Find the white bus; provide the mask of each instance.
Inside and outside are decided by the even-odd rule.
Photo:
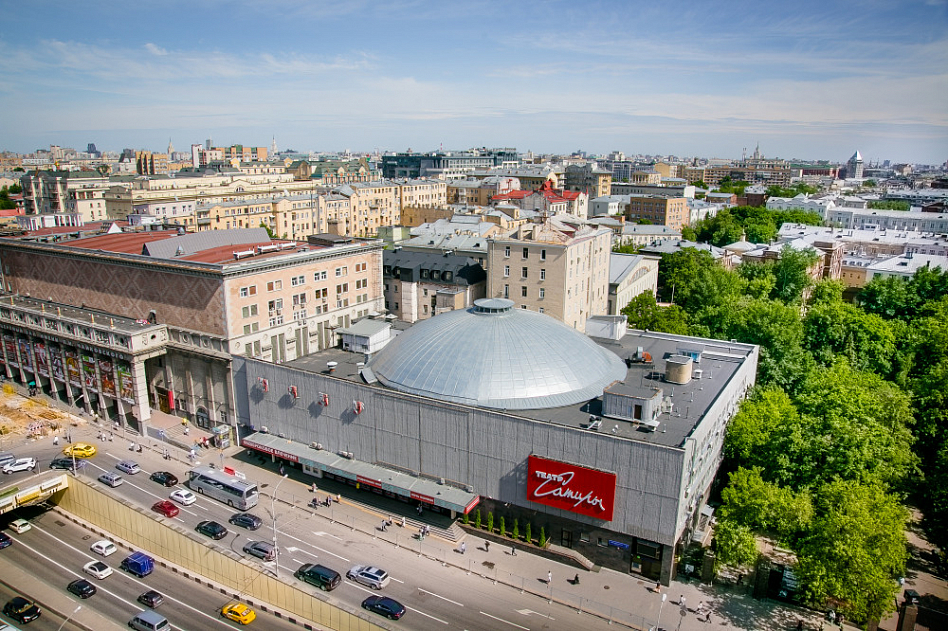
[[[198,466],[188,472],[189,479],[187,483],[190,488],[200,494],[206,495],[241,510],[247,510],[255,506],[258,502],[258,487],[256,483],[240,479],[217,468],[209,466]]]

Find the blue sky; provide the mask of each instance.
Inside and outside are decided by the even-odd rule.
[[[866,159],[937,163],[948,160],[948,0],[743,2],[685,1],[449,1],[441,0],[228,2],[213,0],[126,2],[0,2],[0,59],[4,59],[0,92],[0,148],[25,152],[55,144],[83,149],[91,141],[101,149],[144,148],[163,151],[170,137],[179,151],[210,136],[216,145],[268,145],[274,136],[280,149],[336,151],[463,149],[475,146],[511,146],[536,152],[588,151],[735,157],[759,143],[765,156],[845,160],[858,148]]]

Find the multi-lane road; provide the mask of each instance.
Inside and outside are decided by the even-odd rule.
[[[399,622],[389,622],[360,608],[363,598],[378,592],[346,579],[328,595],[305,585],[304,590],[384,626],[415,629],[502,629],[531,631],[541,629],[614,628],[598,617],[577,614],[575,609],[541,599],[419,555],[417,549],[381,544],[370,536],[316,516],[301,507],[275,502],[280,565],[253,559],[264,573],[278,573],[283,580],[294,581],[291,573],[304,563],[321,563],[343,574],[355,564],[373,564],[388,570],[393,581],[381,592],[402,602],[409,610]],[[160,608],[176,628],[216,629],[233,624],[219,620],[216,615],[226,599],[161,569],[140,581],[121,571],[97,583],[101,592],[85,603],[101,609],[107,617],[124,622],[139,608],[134,598],[147,589],[157,589],[175,597]],[[82,563],[94,557],[88,548],[94,540],[82,529],[67,524],[53,512],[36,517],[34,530],[15,537],[16,545],[0,552],[18,563],[35,564],[38,577],[49,583],[64,586],[81,572]],[[137,459],[144,469],[135,476],[124,475],[125,484],[105,491],[147,508],[159,499],[167,499],[171,490],[149,480],[150,472],[165,468],[184,480],[187,467],[176,461],[165,461],[153,453],[133,454],[119,442],[99,443],[100,451],[79,474],[94,479],[123,459]],[[265,526],[253,532],[227,524],[234,510],[202,495],[191,506],[183,506],[175,519],[191,531],[202,520],[213,519],[229,527],[229,536],[215,542],[194,533],[208,544],[241,553],[245,542],[256,540],[273,540],[271,502],[265,488],[260,504],[251,511],[262,518]],[[288,623],[262,612],[253,626],[278,630]],[[55,453],[49,445],[46,453],[35,454],[44,468]],[[112,558],[115,566],[125,555],[122,549]],[[6,480],[30,475],[25,473],[5,476]],[[252,480],[253,468],[245,471]]]

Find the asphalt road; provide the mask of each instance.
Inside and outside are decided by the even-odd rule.
[[[30,631],[58,631],[63,623],[65,618],[42,607],[41,617],[29,624]],[[0,601],[4,604],[15,596],[23,596],[23,594],[7,588],[5,585],[0,584]],[[71,621],[62,627],[62,631],[80,631],[80,627],[75,626]],[[0,616],[0,621],[19,626],[21,629],[25,626],[5,616]]]
[[[280,550],[280,577],[293,582],[292,573],[303,563],[320,563],[344,574],[355,564],[377,565],[389,571],[393,582],[381,592],[403,603],[409,610],[401,621],[390,623],[359,608],[363,598],[379,592],[347,580],[331,593],[322,593],[307,584],[304,589],[343,608],[366,615],[378,623],[396,628],[427,629],[500,629],[532,631],[541,629],[560,630],[612,628],[603,619],[579,614],[570,607],[540,600],[534,596],[450,566],[446,567],[418,554],[419,542],[405,533],[405,544],[397,548],[337,523],[313,516],[306,510],[276,501],[277,540]],[[79,474],[94,479],[104,471],[116,471],[114,464],[123,459],[136,459],[144,470],[135,476],[125,475],[125,483],[109,492],[145,507],[160,499],[167,499],[172,490],[149,480],[148,475],[157,469],[167,469],[183,481],[187,467],[176,461],[165,461],[153,453],[138,454],[127,451],[127,442],[117,439],[112,443],[100,444],[100,451]],[[264,493],[259,505],[251,511],[264,519],[264,526],[253,532],[228,524],[228,518],[236,511],[212,499],[200,496],[194,505],[183,507],[175,519],[192,530],[200,520],[213,519],[227,526],[230,534],[217,543],[194,533],[210,545],[225,546],[240,554],[245,542],[256,540],[273,541],[271,499]],[[40,456],[40,466],[45,467],[57,451],[51,444],[35,445],[31,453],[16,454]],[[146,584],[151,585],[162,579],[149,577],[141,584],[139,593],[128,592],[126,599],[132,603]],[[115,615],[130,617],[132,609],[115,603]],[[277,572],[276,564],[255,560],[265,572]],[[174,624],[173,607],[162,611]],[[79,572],[82,564],[76,559],[70,569]],[[195,615],[182,610],[183,620]],[[201,611],[206,612],[211,608],[204,604]],[[88,548],[90,541],[84,544],[83,555]],[[245,471],[252,479],[253,469]]]

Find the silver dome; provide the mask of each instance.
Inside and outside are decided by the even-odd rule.
[[[464,404],[501,409],[541,409],[575,404],[600,396],[607,385],[625,378],[627,368],[622,360],[584,335],[549,316],[526,310],[515,309],[513,301],[502,299],[481,299],[471,309],[451,311],[419,323],[397,336],[369,362],[369,367],[381,383],[396,390]]]

